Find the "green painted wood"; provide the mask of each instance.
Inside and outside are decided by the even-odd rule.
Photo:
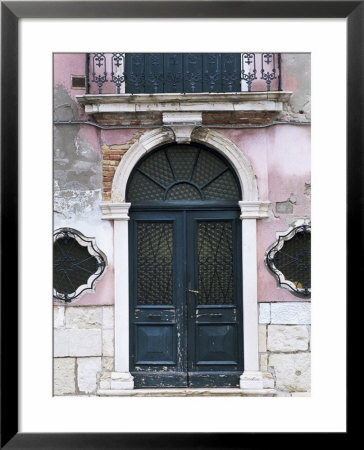
[[[144,55],[145,61],[145,93],[157,93],[164,92],[164,72],[163,67],[164,63],[163,53],[147,53]]]
[[[130,341],[130,366],[136,387],[236,387],[243,369],[241,278],[241,234],[238,208],[223,211],[214,210],[137,211],[132,208],[130,214]],[[201,282],[201,252],[208,260],[216,255],[209,278],[213,286],[205,286],[204,296],[186,291],[203,289]],[[200,244],[201,227],[218,227],[217,235],[209,236],[213,240]],[[147,232],[149,226],[155,229],[155,237],[148,235],[146,240],[154,242],[149,246],[144,246],[140,230]],[[163,265],[173,288],[171,302],[166,294],[165,274],[160,272]],[[173,260],[173,272],[169,270],[170,252],[163,239],[171,240]],[[229,275],[231,280],[221,278],[222,290],[212,279]],[[213,239],[226,241],[221,252]],[[149,290],[145,291],[139,278],[145,279]],[[142,265],[137,259],[141,257],[146,258]],[[200,248],[207,245],[208,249],[206,253]],[[173,226],[173,238],[169,230]],[[228,236],[223,235],[229,229]],[[203,303],[198,299],[203,296]],[[146,302],[145,295],[150,296]]]
[[[213,53],[203,53],[203,92],[222,92],[222,82],[221,59],[221,54]]]
[[[129,178],[127,189],[127,201],[131,201],[130,218],[130,365],[136,387],[237,386],[243,369],[242,297],[241,276],[241,223],[238,202],[242,195],[234,171],[223,157],[212,150],[198,145],[169,145],[152,152],[140,161]],[[196,296],[191,290],[198,291]]]
[[[191,284],[191,289],[199,293],[188,295],[188,362],[189,386],[194,387],[222,386],[229,387],[237,386],[243,369],[243,352],[241,270],[241,223],[238,210],[232,211],[190,211],[188,215],[187,230],[188,228],[187,276]]]
[[[188,53],[183,55],[183,61],[184,69],[183,73],[184,77],[184,92],[192,93],[197,92],[203,92],[203,71],[202,54],[198,53]]]
[[[222,56],[222,92],[241,92],[241,55],[234,53],[223,53]]]
[[[170,93],[233,92],[240,91],[241,66],[240,53],[126,53],[125,65],[126,93]]]
[[[128,93],[145,93],[145,54],[141,53],[126,53],[125,58],[125,91]]]
[[[148,212],[131,212],[129,226],[130,248],[130,369],[135,379],[135,387],[166,386],[176,386],[183,387],[187,386],[186,365],[186,354],[181,350],[186,346],[184,299],[185,295],[183,284],[185,258],[183,243],[180,238],[184,231],[183,216],[172,212],[162,211],[156,214]],[[147,379],[143,372],[150,375]],[[173,266],[170,271],[171,262]]]
[[[183,93],[183,58],[181,53],[169,53],[164,55],[164,92],[169,93]]]

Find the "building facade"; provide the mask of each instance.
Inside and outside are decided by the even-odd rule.
[[[195,395],[304,396],[310,394],[310,234],[311,171],[310,162],[310,54],[240,53],[236,54],[170,53],[166,54],[80,53],[54,54],[54,395]]]

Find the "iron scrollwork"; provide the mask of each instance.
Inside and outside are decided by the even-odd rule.
[[[93,61],[92,82],[97,83],[98,89],[98,93],[101,94],[102,92],[102,88],[104,83],[107,82],[107,75],[106,58],[104,53],[95,53],[93,56]]]
[[[124,65],[124,61],[125,57],[123,53],[113,53],[111,58],[112,64],[111,80],[116,86],[116,90],[119,95],[121,90],[121,85],[125,82]]]
[[[277,78],[276,73],[276,69],[275,54],[271,53],[262,53],[261,60],[261,79],[265,81],[267,87],[267,91],[271,91],[271,84],[273,80]],[[273,66],[271,70],[271,63],[273,63]],[[269,69],[267,72],[267,68]]]
[[[256,63],[255,54],[253,53],[243,53],[242,56],[242,66],[243,68],[241,73],[242,77],[242,80],[246,82],[247,84],[248,90],[250,93],[252,85],[252,82],[257,79],[256,74],[257,72],[256,67]],[[248,67],[248,70],[244,69],[245,65],[249,66]]]
[[[110,93],[110,85],[114,83],[116,93],[152,93],[175,92],[187,93],[208,92],[229,92],[242,90],[253,91],[262,91],[281,90],[281,53],[250,53],[230,54],[218,53],[214,54],[172,53],[159,54],[145,53],[117,53],[95,53],[87,54],[86,63],[87,80],[89,75],[99,94]],[[93,67],[89,68],[89,58],[92,62]],[[277,84],[273,81],[278,79]],[[256,76],[260,72],[260,77]]]
[[[82,295],[85,291],[94,291],[95,284],[105,272],[107,261],[105,254],[96,246],[95,239],[87,237],[75,229],[69,228],[62,228],[54,231],[53,258],[53,295],[55,300],[69,303]]]

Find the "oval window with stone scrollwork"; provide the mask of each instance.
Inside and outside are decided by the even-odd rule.
[[[107,260],[105,255],[96,245],[94,238],[87,237],[78,231],[71,228],[62,228],[54,231],[53,258],[53,286],[54,290],[53,295],[55,300],[59,301],[70,302],[78,298],[87,291],[93,291],[95,284],[103,274],[106,268]]]
[[[289,290],[294,294],[299,296],[308,297],[311,295],[311,226],[306,220],[303,223],[292,227],[287,231],[277,233],[277,239],[273,245],[267,250],[265,257],[265,261],[268,268],[275,276],[280,286]]]

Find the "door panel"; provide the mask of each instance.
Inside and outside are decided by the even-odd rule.
[[[131,214],[130,227],[130,281],[131,285],[130,294],[131,298],[130,317],[130,362],[131,372],[134,376],[135,387],[187,387],[187,380],[185,354],[177,349],[184,348],[185,336],[184,318],[185,310],[183,302],[185,295],[183,283],[184,252],[183,243],[180,238],[183,232],[183,216],[172,213],[158,213],[158,217],[153,213],[136,212]]]
[[[232,364],[236,366],[237,362],[234,358],[237,356],[234,351],[236,337],[234,325],[224,324],[212,324],[200,324],[197,326],[196,359],[196,365],[211,365]]]
[[[195,211],[188,214],[187,226],[190,231],[188,246],[188,277],[191,282],[192,290],[198,293],[189,293],[188,312],[188,372],[189,386],[193,387],[212,386],[239,386],[239,380],[242,370],[241,285],[241,258],[240,254],[241,244],[240,221],[238,211]]]
[[[131,212],[130,229],[131,304],[130,313],[131,326],[130,347],[130,364],[136,387],[181,387],[238,386],[242,371],[241,280],[241,240],[239,211],[190,211],[180,210],[164,212]]]
[[[140,324],[136,324],[136,341],[137,345],[136,350],[136,359],[135,363],[138,365],[148,365],[153,364],[166,365],[175,365],[176,361],[175,357],[177,353],[174,351],[175,345],[175,338],[174,325],[171,323],[167,324],[148,324],[144,325]]]

